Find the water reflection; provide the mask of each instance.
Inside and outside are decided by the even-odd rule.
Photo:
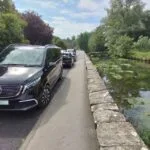
[[[140,96],[146,99],[149,99],[150,99],[150,91],[140,91]],[[149,101],[150,101],[150,100],[149,100]]]

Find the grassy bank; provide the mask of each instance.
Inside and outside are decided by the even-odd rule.
[[[137,58],[146,60],[150,60],[150,50],[148,51],[142,51],[134,50],[131,56]]]

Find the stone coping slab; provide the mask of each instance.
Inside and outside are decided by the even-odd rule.
[[[105,147],[101,147],[100,150],[148,150],[148,148],[147,148],[143,145],[144,146],[132,145],[134,146],[130,145],[132,146],[117,146]]]
[[[113,122],[109,123],[103,123],[98,125],[100,126],[97,126],[97,133],[98,139],[100,146],[104,147],[125,146],[139,146],[137,147],[142,148],[143,146],[143,144],[141,140],[131,124],[127,122]]]
[[[92,105],[91,107],[91,111],[94,112],[98,110],[106,110],[119,111],[119,109],[117,105],[118,104],[112,103],[101,103],[103,104]]]
[[[96,83],[92,84],[94,83],[90,83],[89,85],[88,83],[88,89],[89,93],[91,93],[104,90],[106,89],[106,86],[104,84]]]
[[[93,105],[107,103],[113,103],[114,101],[112,97],[110,96],[109,92],[105,89],[103,89],[103,90],[91,93],[89,93],[89,96],[90,104]]]
[[[126,120],[124,116],[124,115],[119,112],[114,111],[110,110],[102,110],[98,109],[93,113],[94,121],[99,127],[99,124],[106,122],[106,123],[117,122],[125,122]]]

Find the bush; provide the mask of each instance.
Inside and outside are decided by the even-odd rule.
[[[110,47],[112,47],[109,51],[111,55],[117,57],[115,56],[120,57],[125,57],[129,56],[131,50],[133,46],[133,39],[128,36],[124,35],[125,36],[118,36],[120,37],[116,38],[116,40],[115,44]]]
[[[134,48],[138,50],[143,50],[141,51],[146,50],[150,50],[150,39],[146,36],[140,36],[137,42],[134,43]]]
[[[150,147],[150,131],[148,130],[144,130],[140,132],[140,136],[141,136],[145,143],[146,144]]]

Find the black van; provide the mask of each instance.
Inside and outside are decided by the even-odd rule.
[[[58,79],[61,79],[63,71],[63,66],[62,62],[61,49],[54,45],[39,46],[25,45],[18,45],[14,44],[9,46],[0,53],[0,110],[21,110],[25,111],[37,106],[42,107],[47,106],[50,101],[51,95],[51,91],[56,83]]]

